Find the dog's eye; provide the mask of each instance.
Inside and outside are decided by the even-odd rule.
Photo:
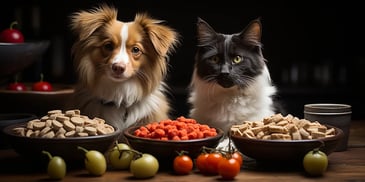
[[[111,43],[108,43],[104,44],[104,49],[108,51],[110,51],[114,50],[114,45]]]
[[[131,51],[134,56],[138,56],[138,55],[142,54],[142,52],[140,48],[136,47],[132,47]]]

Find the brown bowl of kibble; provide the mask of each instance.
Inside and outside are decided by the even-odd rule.
[[[42,153],[42,151],[47,151],[52,155],[61,157],[71,166],[78,166],[83,164],[83,160],[86,153],[78,148],[79,146],[88,150],[96,150],[105,153],[113,146],[118,139],[121,132],[117,127],[107,124],[106,121],[101,118],[90,118],[81,114],[79,110],[70,110],[63,112],[60,110],[52,110],[42,117],[25,122],[7,126],[3,130],[5,136],[10,145],[17,153],[26,158],[42,162],[48,161],[48,156]]]
[[[280,114],[276,114],[259,121],[246,121],[241,124],[232,126],[230,132],[230,138],[237,149],[247,157],[255,160],[261,164],[270,164],[287,163],[295,165],[301,164],[305,154],[314,149],[318,148],[329,156],[333,152],[334,152],[341,139],[344,135],[342,130],[336,127],[328,125],[325,125],[303,119],[300,119],[291,115],[283,116]]]

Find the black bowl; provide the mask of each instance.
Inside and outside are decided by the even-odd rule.
[[[19,127],[25,127],[26,123],[22,123],[20,124],[16,124],[5,127],[3,131],[12,148],[20,155],[30,159],[44,161],[48,160],[47,156],[42,153],[43,150],[50,152],[54,156],[59,155],[65,160],[67,164],[78,166],[82,165],[85,157],[85,152],[77,148],[80,146],[88,150],[96,150],[100,152],[105,153],[112,147],[118,139],[121,133],[121,130],[114,126],[115,131],[112,133],[101,135],[81,137],[52,138],[31,137],[21,136],[13,132],[13,129]]]
[[[22,123],[29,121],[36,118],[36,115],[28,113],[3,113],[5,114],[0,114],[0,148],[8,148],[9,146],[8,142],[5,139],[5,137],[3,131],[4,128],[10,125]]]
[[[74,85],[69,84],[51,83],[54,90],[50,91],[32,91],[32,85],[35,83],[27,82],[26,81],[25,85],[27,89],[26,91],[17,91],[9,90],[5,87],[0,88],[0,99],[5,103],[13,103],[11,104],[0,104],[0,110],[4,112],[18,112],[33,113],[39,117],[42,116],[49,111],[57,109],[66,110],[74,93]],[[36,105],[35,107],[32,105]]]
[[[32,42],[18,43],[0,43],[0,78],[6,76],[13,75],[20,72],[33,63],[40,60],[49,46],[50,42],[48,41],[30,41]]]
[[[342,130],[336,127],[325,125],[329,128],[335,128],[335,136],[328,137],[320,139],[291,140],[273,140],[253,139],[242,136],[235,135],[231,135],[231,139],[238,150],[246,156],[256,160],[261,163],[277,163],[275,164],[284,163],[301,164],[305,154],[312,150],[321,146],[320,150],[328,155],[332,153],[336,148],[340,141],[344,136],[344,134]]]
[[[154,155],[160,162],[164,164],[172,161],[174,157],[178,155],[177,151],[178,152],[182,151],[187,151],[189,156],[192,158],[196,158],[201,152],[203,146],[207,147],[214,148],[218,145],[222,138],[223,138],[224,134],[223,130],[216,128],[218,134],[213,137],[208,137],[200,139],[184,140],[177,141],[169,140],[164,140],[152,139],[134,136],[133,132],[139,127],[137,126],[127,128],[123,133],[128,143],[132,148],[136,150],[144,153],[148,153]]]

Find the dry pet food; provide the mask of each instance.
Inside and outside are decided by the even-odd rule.
[[[21,136],[32,137],[55,138],[78,137],[101,135],[111,133],[115,131],[113,127],[105,122],[105,120],[97,117],[91,119],[87,116],[80,114],[80,110],[76,109],[74,110],[68,110],[63,113],[61,110],[52,110],[47,112],[47,114],[39,119],[35,119],[28,121],[25,127],[19,127],[12,129],[15,133]]]
[[[267,117],[260,121],[245,121],[241,124],[235,125],[232,126],[230,131],[232,135],[244,136],[244,137],[256,139],[275,140],[294,140],[317,139],[327,137],[335,136],[335,128],[328,128],[317,121],[313,122],[305,119],[300,119],[289,114],[284,117],[281,113]]]

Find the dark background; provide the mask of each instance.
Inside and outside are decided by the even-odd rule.
[[[198,16],[204,19],[218,32],[235,33],[241,31],[252,19],[261,18],[263,30],[262,42],[264,46],[263,53],[268,62],[269,69],[274,83],[279,88],[279,96],[288,112],[303,118],[303,105],[307,103],[326,102],[352,104],[353,119],[365,119],[365,114],[362,107],[365,100],[363,95],[365,82],[363,76],[365,62],[364,45],[364,21],[365,15],[362,6],[346,1],[335,3],[308,2],[310,1],[290,3],[286,2],[258,1],[253,2],[236,0],[212,1],[203,2],[171,1],[160,0],[104,1],[46,0],[42,1],[30,0],[13,0],[0,7],[0,29],[6,29],[12,21],[16,20],[20,23],[19,27],[25,36],[27,41],[40,40],[51,40],[51,45],[42,59],[22,72],[24,81],[36,81],[42,71],[49,82],[58,83],[75,83],[75,78],[70,57],[70,48],[73,41],[73,37],[68,26],[71,13],[83,9],[88,9],[102,2],[114,5],[119,9],[118,18],[123,21],[132,21],[136,12],[148,12],[155,18],[164,20],[181,34],[181,44],[171,57],[170,62],[169,74],[167,81],[172,89],[171,97],[176,115],[186,115],[188,111],[186,100],[187,87],[191,78],[195,45],[195,24]]]

